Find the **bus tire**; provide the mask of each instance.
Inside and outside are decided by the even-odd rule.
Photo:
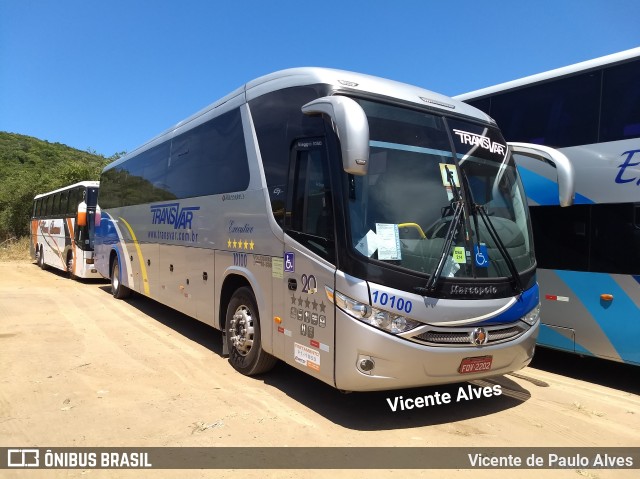
[[[70,250],[67,254],[66,266],[67,270],[67,275],[69,279],[75,279],[75,276],[73,272],[73,254]]]
[[[242,287],[235,291],[227,307],[226,320],[226,332],[225,336],[229,353],[229,363],[239,372],[248,376],[257,375],[268,371],[276,364],[277,359],[264,351],[261,346],[261,338],[260,321],[256,301],[252,290],[247,287]]]
[[[40,244],[39,251],[39,252],[37,260],[37,264],[42,270],[46,270],[46,265],[44,261],[43,248],[42,244],[41,246]]]
[[[120,277],[120,271],[118,258],[116,257],[113,262],[111,272],[111,289],[113,297],[117,299],[122,299],[127,298],[130,294],[131,290],[122,284]]]

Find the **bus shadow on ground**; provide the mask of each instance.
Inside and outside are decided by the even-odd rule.
[[[62,279],[66,279],[70,281],[74,281],[81,284],[90,285],[98,285],[102,284],[109,283],[109,280],[104,278],[83,278],[75,276],[72,279],[67,272],[53,267],[47,267],[45,271],[47,274],[51,274],[56,276]],[[33,268],[38,268],[36,263],[32,262]],[[106,291],[110,291],[109,287]]]
[[[222,335],[220,331],[196,319],[179,312],[154,300],[132,292],[131,296],[122,300],[139,311],[162,324],[172,329],[181,335],[221,356],[222,354]],[[101,286],[100,289],[111,295],[111,285]]]
[[[634,394],[640,394],[640,383],[635,379],[640,371],[640,367],[592,357],[586,357],[542,347],[537,347],[531,367],[556,374],[591,383]]]
[[[345,428],[362,431],[374,431],[398,429],[407,429],[452,423],[491,415],[518,406],[528,400],[531,396],[530,392],[505,376],[444,385],[387,391],[343,393],[288,365],[280,362],[274,370],[260,378],[265,384],[275,387],[302,404],[329,420]],[[477,428],[459,424],[451,424],[452,433],[464,436],[469,436],[481,433]],[[476,396],[485,388],[492,393],[490,397]],[[495,394],[496,386],[499,386],[500,395]]]

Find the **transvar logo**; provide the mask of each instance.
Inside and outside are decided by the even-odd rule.
[[[192,229],[193,212],[199,210],[200,206],[180,207],[180,203],[166,203],[162,204],[151,205],[150,208],[152,215],[152,224],[157,225],[163,224],[172,225],[174,229]]]
[[[454,129],[454,133],[458,136],[461,143],[467,145],[480,147],[488,150],[492,153],[496,153],[502,155],[505,153],[505,145],[497,142],[493,142],[489,137],[465,131]]]

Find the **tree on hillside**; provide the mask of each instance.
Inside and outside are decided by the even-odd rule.
[[[27,136],[4,132],[0,132],[0,239],[10,237],[19,237],[29,234],[29,223],[34,195],[46,192],[81,181],[90,180],[98,180],[102,169],[110,162],[123,154],[119,153],[110,158],[74,149],[58,143],[51,143]]]

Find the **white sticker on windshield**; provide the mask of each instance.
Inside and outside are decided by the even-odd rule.
[[[378,248],[378,238],[375,232],[369,230],[367,234],[356,244],[355,248],[362,254],[368,257],[370,257],[375,253]]]
[[[451,184],[455,185],[455,187],[460,187],[457,170],[455,165],[451,164],[439,163],[443,184],[446,188],[451,188]],[[451,180],[449,177],[449,171],[451,174]]]
[[[454,277],[456,273],[460,270],[460,264],[459,264],[455,262],[454,261],[452,257],[448,256],[444,266],[442,270],[442,276],[447,277]]]
[[[386,224],[376,223],[376,228],[378,248],[378,259],[383,260],[401,260],[401,253],[398,224]]]

